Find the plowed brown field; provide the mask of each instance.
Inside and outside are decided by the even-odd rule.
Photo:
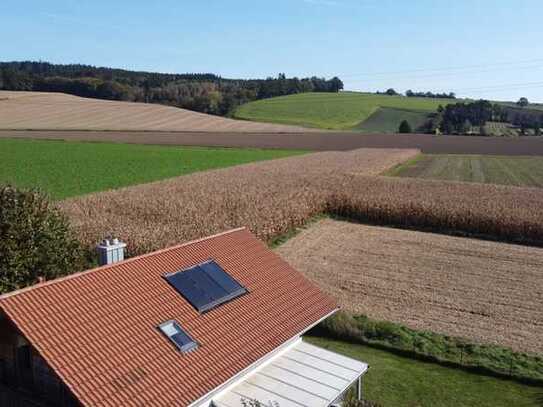
[[[0,129],[17,129],[21,130],[34,129],[69,130],[122,130],[175,131],[238,132],[305,132],[309,131],[300,127],[234,120],[163,105],[113,101],[85,98],[60,93],[0,91]]]
[[[342,306],[357,313],[363,313],[373,318],[398,322],[419,329],[425,329],[487,343],[501,344],[522,351],[543,352],[543,249],[418,232],[370,226],[326,219],[305,230],[278,248],[277,252],[291,264],[340,301]]]

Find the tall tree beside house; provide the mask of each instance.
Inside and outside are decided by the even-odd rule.
[[[0,294],[37,283],[40,278],[51,279],[78,271],[84,268],[84,255],[80,245],[71,232],[68,221],[48,200],[44,195],[34,190],[22,190],[9,186],[0,186]]]

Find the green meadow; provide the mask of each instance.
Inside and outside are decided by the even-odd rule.
[[[79,195],[174,177],[195,172],[237,165],[251,162],[285,157],[305,153],[301,151],[222,148],[177,147],[129,144],[77,142],[19,139],[0,139],[0,183],[8,183],[19,187],[38,188],[50,195],[53,199],[58,200]]]
[[[543,389],[521,384],[510,380],[496,378],[408,358],[366,346],[318,337],[305,337],[308,342],[368,363],[370,367],[363,380],[363,390],[365,398],[387,407],[403,407],[407,406],[428,407],[438,406],[443,407],[469,406],[474,407],[537,407],[543,405]]]
[[[414,111],[419,118],[421,113],[430,113],[436,111],[439,105],[446,105],[451,100],[426,98],[381,95],[355,92],[342,92],[338,93],[306,93],[279,97],[251,102],[239,107],[234,114],[234,118],[256,121],[297,125],[334,130],[356,130],[363,126],[365,121],[381,108],[390,108]]]

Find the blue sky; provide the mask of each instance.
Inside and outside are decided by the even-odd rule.
[[[23,1],[3,0],[0,4],[0,60],[42,60],[57,63],[77,62],[95,65],[164,72],[212,72],[228,77],[267,77],[284,71],[288,76],[341,76],[347,89],[371,91],[393,87],[400,91],[412,90],[454,91],[463,96],[515,100],[524,95],[534,101],[543,101],[543,0],[455,0],[278,0],[272,1],[248,0],[152,1],[128,0],[91,1],[75,0]]]

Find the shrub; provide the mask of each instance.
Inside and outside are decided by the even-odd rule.
[[[411,133],[412,131],[412,130],[411,126],[407,120],[403,120],[400,124],[399,129],[399,133]]]
[[[45,196],[34,190],[19,190],[10,186],[0,186],[0,294],[36,283],[40,277],[47,279],[51,279],[80,270],[84,265],[82,253],[79,243],[70,231],[68,221],[58,210],[52,207]]]
[[[515,378],[524,382],[542,384],[543,380],[543,359],[540,355],[517,352],[502,346],[470,343],[461,338],[448,336],[427,331],[414,330],[402,325],[385,321],[372,320],[365,316],[357,316],[344,312],[338,312],[313,330],[312,334],[320,334],[341,340],[364,344],[392,351],[397,351],[403,355],[441,363],[450,364],[487,373]]]

